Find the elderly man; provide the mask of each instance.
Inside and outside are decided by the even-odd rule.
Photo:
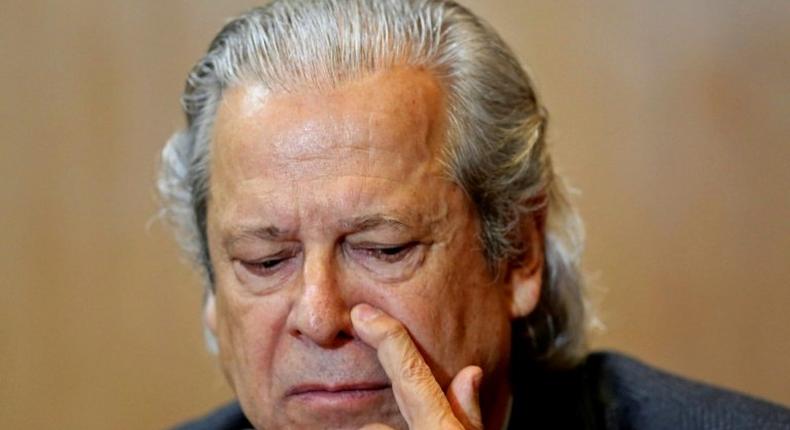
[[[620,355],[586,353],[584,330],[588,318],[578,264],[581,247],[579,220],[568,203],[545,144],[546,115],[524,70],[498,36],[470,12],[449,0],[283,0],[255,9],[228,23],[190,74],[182,101],[189,126],[172,137],[164,150],[160,186],[169,215],[178,224],[181,242],[203,269],[207,285],[204,315],[209,340],[239,401],[183,428],[191,429],[368,428],[454,429],[547,428],[700,428],[705,426],[790,427],[790,415],[779,407],[668,376]]]

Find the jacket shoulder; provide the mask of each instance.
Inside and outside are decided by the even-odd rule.
[[[232,402],[217,409],[208,414],[203,417],[184,423],[173,428],[172,430],[239,430],[252,429],[252,427],[240,408],[238,402]]]
[[[790,429],[790,411],[785,407],[729,390],[694,381],[659,370],[627,356],[611,352],[591,353],[586,363],[587,370],[598,375],[598,397],[603,403],[605,428],[672,429]]]

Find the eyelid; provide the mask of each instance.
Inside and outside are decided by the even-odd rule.
[[[367,243],[355,244],[350,244],[351,252],[357,254],[363,254],[365,258],[369,257],[387,264],[395,264],[403,262],[411,256],[420,243],[417,241],[408,241],[396,244]],[[396,252],[389,254],[384,251],[389,250],[396,250]]]
[[[405,241],[389,242],[365,241],[353,243],[350,243],[351,246],[356,249],[383,249],[401,247],[413,246],[418,244],[418,241],[410,240]]]
[[[295,249],[291,248],[284,248],[277,252],[269,255],[260,259],[260,262],[264,262],[264,261],[276,259],[287,258],[291,257],[296,254]]]
[[[297,246],[293,247],[287,247],[282,249],[274,254],[270,254],[260,258],[234,258],[246,271],[250,272],[253,276],[262,277],[274,275],[278,271],[284,266],[288,264],[290,260],[297,256],[301,248]],[[274,262],[273,267],[265,267],[267,262]]]
[[[407,242],[402,244],[382,245],[374,245],[364,249],[375,252],[379,251],[398,250],[398,254],[407,252],[414,248],[418,244],[415,242]]]
[[[262,261],[271,258],[276,258],[287,255],[293,255],[297,254],[301,251],[302,247],[298,242],[276,242],[262,241],[258,243],[251,243],[246,246],[233,248],[229,250],[230,257],[234,259],[248,261]]]
[[[367,241],[356,243],[349,241],[342,245],[343,253],[352,263],[363,269],[370,276],[377,281],[389,284],[402,282],[410,278],[421,265],[426,257],[427,250],[430,246],[430,242],[413,239],[394,243],[386,243]],[[387,254],[387,249],[396,249],[392,254]]]

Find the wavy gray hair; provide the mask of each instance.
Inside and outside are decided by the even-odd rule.
[[[555,367],[576,363],[586,351],[586,302],[579,262],[584,240],[580,220],[569,202],[562,182],[553,169],[546,142],[547,113],[538,100],[528,74],[496,32],[468,10],[452,1],[434,0],[280,0],[252,10],[227,23],[189,74],[182,100],[188,127],[174,134],[164,147],[158,185],[166,214],[175,225],[180,244],[204,272],[208,295],[213,291],[213,278],[206,239],[206,206],[210,174],[209,167],[211,127],[224,90],[239,83],[254,81],[273,91],[289,91],[300,87],[329,88],[375,71],[399,65],[423,67],[433,72],[446,90],[449,124],[443,159],[448,177],[463,188],[475,205],[482,224],[480,237],[487,260],[493,269],[530,251],[521,234],[525,219],[532,216],[543,231],[545,262],[543,286],[537,308],[514,328],[514,344],[525,345],[529,358]]]

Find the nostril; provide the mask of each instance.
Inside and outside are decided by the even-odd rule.
[[[323,302],[319,304],[315,302],[302,301],[295,306],[287,324],[290,326],[286,333],[305,342],[325,348],[334,348],[344,345],[355,338],[347,308],[338,304],[334,305]]]
[[[294,303],[289,316],[289,334],[305,342],[326,348],[334,348],[354,339],[354,333],[351,325],[350,310],[339,286],[329,282],[314,282],[305,283]],[[325,277],[321,279],[326,281]]]
[[[338,332],[337,336],[331,341],[324,344],[323,347],[329,349],[334,349],[339,348],[349,343],[353,340],[353,337],[345,331],[340,331],[342,332]]]

